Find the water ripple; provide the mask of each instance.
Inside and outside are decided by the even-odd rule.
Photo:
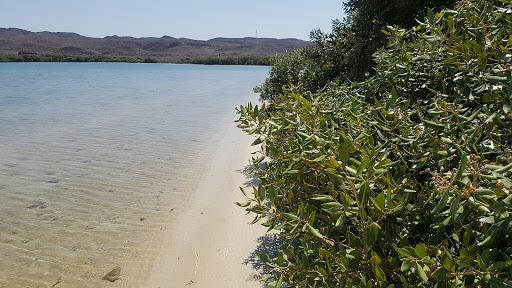
[[[216,67],[184,65],[66,64],[19,63],[0,65],[0,200],[0,287],[106,287],[136,287],[137,281],[143,278],[159,248],[162,231],[183,207],[222,135],[221,131],[234,120],[233,107],[245,102],[252,96],[252,88],[263,80],[269,69],[258,67]],[[118,265],[122,268],[122,279],[113,284],[101,280],[103,275]]]

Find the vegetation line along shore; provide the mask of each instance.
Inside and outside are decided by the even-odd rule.
[[[0,62],[111,62],[134,63],[161,63],[184,64],[226,65],[256,65],[267,66],[271,65],[271,56],[250,55],[242,56],[218,56],[200,57],[176,59],[169,59],[158,57],[117,56],[84,56],[62,55],[45,54],[41,55],[0,55]]]
[[[269,78],[257,90],[261,95],[261,105],[248,104],[239,108],[238,127],[256,138],[253,144],[262,147],[252,158],[259,186],[246,192],[247,202],[238,204],[255,216],[254,223],[260,222],[281,237],[277,250],[258,255],[272,271],[262,278],[271,287],[512,287],[512,4],[510,0],[414,1],[348,0],[345,6],[348,18],[334,23],[332,33],[312,32],[315,46],[275,59]]]
[[[311,46],[311,42],[293,38],[284,39],[251,37],[237,38],[226,38],[220,37],[207,40],[197,40],[185,38],[176,38],[168,36],[158,37],[147,37],[109,36],[101,38],[89,37],[74,33],[62,32],[36,32],[15,28],[0,28],[0,61],[11,62],[118,62],[141,63],[181,63],[204,64],[243,65],[269,65],[272,57],[290,52],[296,49]]]

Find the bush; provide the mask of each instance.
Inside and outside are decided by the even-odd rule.
[[[332,81],[345,82],[356,81],[364,79],[366,75],[373,75],[375,62],[372,55],[386,44],[386,36],[382,31],[386,26],[395,25],[408,29],[416,25],[416,18],[426,14],[427,8],[453,7],[455,0],[379,0],[346,0],[344,4],[347,16],[343,21],[333,21],[331,33],[324,33],[319,30],[313,31],[310,37],[315,45],[309,48],[303,49],[291,55],[285,55],[275,58],[270,76],[266,82],[257,89],[263,100],[269,100],[279,96],[289,85],[296,85],[301,92],[309,91],[316,92],[322,90]]]
[[[242,206],[256,215],[255,222],[260,221],[271,230],[277,231],[284,242],[276,258],[260,255],[276,274],[270,286],[322,287],[510,287],[512,283],[512,116],[511,54],[512,44],[512,6],[509,0],[463,0],[456,9],[428,15],[420,26],[408,31],[392,27],[388,29],[389,49],[380,51],[376,57],[376,75],[366,81],[345,85],[332,83],[319,93],[307,93],[306,89],[289,87],[283,94],[260,106],[248,105],[240,108],[239,127],[256,138],[254,145],[261,144],[261,152],[252,159],[260,183]]]

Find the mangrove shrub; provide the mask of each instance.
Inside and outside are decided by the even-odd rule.
[[[376,55],[375,75],[361,82],[346,84],[331,83],[320,93],[292,86],[263,104],[240,106],[239,127],[255,137],[254,145],[261,145],[261,149],[252,159],[259,185],[246,193],[249,201],[239,204],[255,215],[255,219],[284,239],[275,255],[259,255],[274,272],[266,277],[272,287],[512,287],[512,79],[512,6],[510,0],[462,0],[453,11],[430,12],[418,26],[408,30],[388,26],[389,47]]]

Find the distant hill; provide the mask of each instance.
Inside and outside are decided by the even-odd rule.
[[[75,33],[55,32],[32,32],[15,28],[0,28],[0,54],[7,55],[15,55],[22,51],[28,54],[48,55],[95,56],[150,57],[156,59],[163,59],[167,61],[182,61],[186,59],[192,59],[214,57],[272,56],[278,54],[287,53],[299,48],[309,46],[311,42],[295,39],[251,38],[216,38],[205,41],[165,36],[160,38],[148,37],[142,38],[111,36],[100,38],[87,37]]]

